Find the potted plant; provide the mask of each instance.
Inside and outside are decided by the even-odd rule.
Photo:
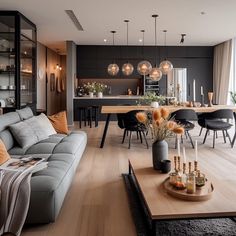
[[[230,95],[232,103],[235,105],[236,105],[236,92],[230,91]]]
[[[143,96],[139,99],[140,104],[149,105],[154,108],[156,108],[160,106],[158,105],[163,105],[165,101],[166,98],[163,96],[159,95],[159,96],[154,92],[148,92]]]
[[[96,82],[95,85],[95,89],[97,94],[97,98],[98,96],[99,98],[103,97],[103,93],[104,91],[107,87],[107,85],[104,85],[106,84]]]
[[[89,94],[90,97],[93,97],[93,95],[96,91],[95,86],[95,82],[90,83],[90,82],[87,83],[83,85],[83,86],[88,94]]]
[[[161,107],[160,108],[154,109],[151,113],[143,112],[138,112],[136,115],[137,120],[145,125],[147,128],[151,130],[153,138],[152,151],[153,165],[154,169],[159,170],[161,161],[164,160],[168,159],[168,144],[165,139],[170,138],[168,137],[173,137],[174,134],[179,135],[177,134],[182,135],[184,132],[184,128],[171,119],[170,118],[170,114],[168,109]]]

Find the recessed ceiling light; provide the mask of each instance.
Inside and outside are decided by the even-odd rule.
[[[107,39],[102,40],[105,42],[107,42]]]
[[[139,42],[142,42],[144,40],[140,39],[139,38]]]

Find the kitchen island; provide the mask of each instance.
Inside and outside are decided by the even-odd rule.
[[[80,97],[74,97],[73,101],[74,109],[74,121],[78,121],[78,107],[82,106],[98,106],[101,108],[102,106],[131,105],[137,105],[137,104],[139,100],[142,96],[132,95],[105,95],[101,98],[99,98],[95,96],[93,97],[86,96]],[[103,120],[104,122],[106,119],[106,117],[103,113],[102,115],[99,111],[99,120]],[[111,120],[116,120],[116,116],[114,113],[111,117]]]

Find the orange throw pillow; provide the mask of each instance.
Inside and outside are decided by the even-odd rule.
[[[1,165],[7,161],[11,158],[7,151],[5,146],[2,140],[0,138],[0,165]]]
[[[52,125],[58,134],[59,133],[64,134],[68,134],[69,131],[68,128],[67,120],[66,111],[61,111],[63,112],[60,112],[56,114],[49,116],[48,117],[48,118],[50,121]]]

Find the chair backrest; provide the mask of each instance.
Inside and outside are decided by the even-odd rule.
[[[207,118],[212,119],[233,119],[233,111],[230,109],[220,109],[213,112],[209,113],[208,114]]]
[[[171,118],[173,118],[173,119],[178,121],[179,120],[194,121],[196,120],[197,122],[198,118],[197,115],[195,111],[191,109],[181,109],[171,113]]]
[[[125,117],[126,114],[124,113],[117,113],[117,117],[118,123],[119,128],[124,129],[125,127],[124,121]]]
[[[125,115],[124,120],[124,124],[125,128],[136,127],[139,125],[143,125],[137,120],[136,115],[139,112],[143,112],[143,110],[133,110],[128,112]]]

